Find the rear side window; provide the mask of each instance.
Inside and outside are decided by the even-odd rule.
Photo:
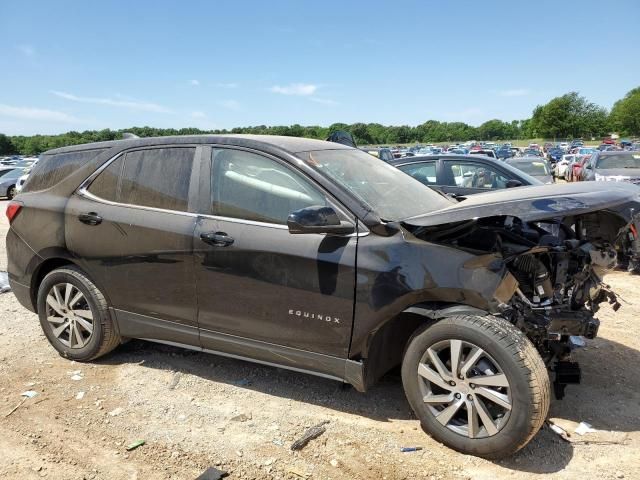
[[[117,192],[118,182],[124,161],[124,156],[121,156],[114,161],[102,172],[98,176],[91,184],[88,189],[90,193],[100,198],[111,201],[116,201],[117,197]]]
[[[107,149],[93,149],[88,150],[50,155],[42,155],[39,161],[34,167],[23,188],[23,192],[29,192],[43,190],[47,189],[55,185],[73,173],[79,168],[106,150]]]

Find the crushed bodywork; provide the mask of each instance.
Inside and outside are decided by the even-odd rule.
[[[494,293],[495,301],[491,303],[491,313],[504,317],[524,331],[556,373],[556,395],[562,398],[565,384],[578,382],[580,378],[579,366],[570,360],[571,349],[582,345],[582,337],[595,338],[600,323],[594,316],[603,302],[609,302],[616,311],[620,306],[615,295],[602,279],[605,272],[615,267],[618,255],[625,254],[633,261],[639,257],[637,230],[640,192],[637,187],[591,188],[584,186],[555,189],[552,196],[544,197],[545,187],[528,187],[521,196],[513,192],[476,196],[450,208],[431,214],[406,220],[403,225],[413,236],[430,243],[445,245],[476,255],[474,263],[484,263],[491,271],[502,272],[503,281]],[[473,268],[474,260],[467,261],[467,267]]]

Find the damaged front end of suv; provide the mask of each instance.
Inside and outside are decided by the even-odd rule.
[[[571,360],[571,350],[584,345],[584,338],[592,339],[598,334],[599,320],[594,316],[603,302],[609,303],[615,311],[620,307],[616,295],[603,280],[604,273],[616,266],[617,254],[622,248],[631,259],[637,259],[640,253],[637,230],[640,225],[640,205],[637,187],[597,189],[568,185],[564,187],[557,186],[552,197],[540,195],[547,190],[537,187],[475,197],[443,212],[406,220],[403,225],[418,239],[455,248],[476,255],[465,267],[476,268],[480,265],[502,276],[501,281],[495,290],[494,297],[487,305],[489,313],[502,317],[525,333],[539,352],[545,363],[555,373],[554,392],[557,398],[563,398],[566,384],[580,383],[581,375],[579,365]]]

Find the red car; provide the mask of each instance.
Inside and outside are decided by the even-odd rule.
[[[579,159],[579,160],[572,164],[572,168],[570,180],[575,182],[583,180],[583,170],[585,165],[591,157],[590,155],[585,155]]]

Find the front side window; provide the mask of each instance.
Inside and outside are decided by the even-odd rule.
[[[187,147],[173,147],[132,151],[116,159],[102,172],[95,179],[87,189],[90,193],[104,199],[124,204],[144,206],[179,211],[187,211],[189,186],[195,152],[195,148]]]
[[[272,159],[246,151],[227,149],[213,149],[212,202],[212,215],[285,225],[290,212],[310,206],[326,205],[326,198],[311,183],[298,173]]]
[[[494,189],[506,188],[506,184],[509,179],[496,170],[483,164],[467,162],[460,162],[449,161],[445,162],[446,184],[450,186],[454,186],[463,188]]]
[[[424,162],[422,163],[416,163],[400,166],[399,169],[426,185],[437,185],[436,170],[436,166],[435,162]]]

